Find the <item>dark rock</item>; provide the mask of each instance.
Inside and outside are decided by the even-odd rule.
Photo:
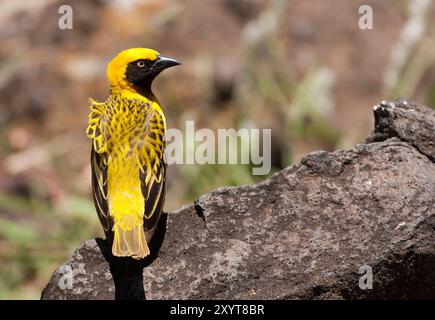
[[[110,258],[110,248],[100,239],[87,241],[76,250],[71,260],[55,272],[42,294],[42,299],[111,299],[115,298],[178,299],[374,299],[435,298],[435,166],[433,162],[434,111],[400,99],[394,106],[380,105],[375,111],[376,124],[375,131],[365,144],[361,144],[348,151],[341,150],[331,153],[321,151],[309,154],[298,164],[288,167],[262,183],[250,186],[220,188],[199,198],[194,204],[167,215],[167,221],[162,222],[154,244],[155,256],[143,262]],[[373,268],[373,288],[364,290],[359,287],[362,266]],[[60,289],[59,282],[66,269],[72,271],[73,281],[71,288]]]
[[[383,101],[374,107],[375,125],[375,131],[367,140],[367,142],[383,141],[392,137],[397,137],[401,140],[410,144],[422,153],[426,155],[433,161],[435,161],[435,141],[434,137],[435,125],[435,112],[431,109],[427,107],[405,99],[399,99],[392,101]]]

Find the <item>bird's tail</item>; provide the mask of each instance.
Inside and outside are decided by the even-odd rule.
[[[113,255],[122,257],[129,256],[135,259],[141,259],[150,254],[143,226],[144,200],[138,175],[139,169],[136,163],[129,160],[116,162],[114,160],[108,168],[108,195],[109,211],[114,223],[113,227],[114,235],[112,249]]]
[[[131,228],[125,229],[122,228],[119,223],[114,223],[114,238],[112,247],[112,251],[113,255],[122,257],[129,256],[133,258],[138,260],[143,258],[149,255],[150,251],[147,243],[144,231],[142,224],[138,225],[133,225]]]

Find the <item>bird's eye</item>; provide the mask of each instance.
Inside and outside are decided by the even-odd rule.
[[[141,68],[143,68],[145,66],[145,62],[142,60],[141,60],[137,62],[137,66]]]

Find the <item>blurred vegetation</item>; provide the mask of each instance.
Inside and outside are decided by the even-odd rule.
[[[59,262],[66,259],[70,254],[78,242],[91,236],[99,235],[99,227],[94,219],[93,210],[93,204],[86,198],[68,197],[69,204],[64,211],[50,207],[47,202],[36,199],[23,199],[22,197],[2,196],[0,200],[0,207],[4,216],[0,218],[0,262],[2,267],[0,271],[0,298],[38,298],[46,280],[57,266]],[[18,219],[9,217],[13,215],[19,215]]]
[[[371,107],[380,100],[405,96],[435,106],[435,54],[434,29],[435,5],[430,0],[366,1],[374,10],[374,30],[358,29],[358,8],[361,1],[336,1],[333,5],[325,1],[243,0],[187,0],[182,2],[166,0],[128,1],[79,0],[70,2],[74,11],[74,30],[61,31],[57,28],[58,6],[69,1],[47,0],[28,2],[4,0],[0,5],[0,173],[0,299],[37,299],[52,272],[84,240],[103,235],[91,200],[90,185],[89,142],[84,135],[88,114],[88,96],[103,101],[107,95],[105,64],[120,50],[135,46],[151,47],[183,61],[183,66],[161,75],[155,85],[155,92],[165,107],[169,127],[184,129],[186,120],[195,120],[195,128],[272,128],[272,173],[298,161],[306,153],[317,149],[332,150],[349,147],[365,138],[372,127]],[[245,165],[178,165],[169,167],[166,210],[170,211],[217,187],[255,183],[268,177],[251,175],[253,164]]]

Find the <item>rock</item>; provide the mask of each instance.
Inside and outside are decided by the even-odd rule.
[[[55,272],[42,294],[43,299],[207,299],[435,299],[435,219],[434,110],[404,100],[381,103],[375,110],[375,131],[366,141],[350,150],[339,150],[331,153],[320,151],[308,154],[300,162],[277,173],[269,179],[256,185],[220,188],[197,199],[194,204],[163,216],[152,244],[154,256],[140,262],[110,256],[110,250],[104,240],[99,239],[86,241],[76,250],[71,259]],[[373,276],[372,290],[369,284],[370,270]]]
[[[435,125],[435,112],[431,109],[427,107],[405,99],[400,99],[393,101],[383,101],[374,107],[375,123],[375,132],[367,140],[367,142],[383,141],[392,137],[396,137],[412,145],[418,150],[429,157],[433,161],[435,161],[435,141],[434,137]]]

